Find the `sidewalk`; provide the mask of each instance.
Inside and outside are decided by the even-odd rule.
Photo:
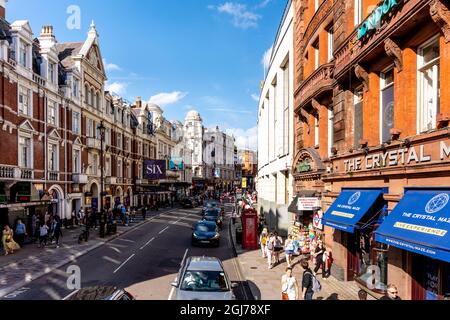
[[[281,255],[280,261],[281,263],[269,271],[266,258],[262,258],[261,250],[248,251],[242,249],[242,246],[236,243],[236,238],[235,229],[240,223],[238,218],[235,225],[230,222],[230,230],[236,250],[241,271],[248,282],[253,295],[256,300],[281,300],[281,278],[284,273],[287,265],[285,261],[284,254]],[[322,280],[321,276],[319,271],[318,279],[322,285],[322,291],[314,295],[314,300],[358,300],[358,294],[359,288],[355,282],[347,282],[339,281],[331,276],[327,280]],[[293,260],[294,266],[294,274],[301,287],[301,279],[303,271],[299,263],[301,258],[297,257]],[[370,295],[367,299],[371,300]]]
[[[177,206],[173,208],[167,208],[161,209],[157,212],[153,211],[147,214],[147,219],[144,223],[142,215],[136,215],[135,221],[128,226],[118,225],[116,234],[108,236],[103,239],[99,237],[99,231],[91,229],[90,234],[89,241],[78,245],[78,237],[81,231],[78,227],[74,229],[62,229],[63,237],[60,242],[60,247],[57,249],[55,243],[44,248],[38,248],[38,244],[29,244],[15,253],[7,256],[0,255],[0,298],[18,289],[52,271],[59,268],[81,256],[115,239],[149,221],[148,219],[157,215],[163,213],[178,209]]]

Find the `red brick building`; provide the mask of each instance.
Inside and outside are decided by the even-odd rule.
[[[428,213],[442,214],[450,212],[444,201],[438,210],[428,210],[435,199],[447,200],[450,186],[449,148],[450,94],[446,90],[450,74],[450,17],[449,4],[445,1],[411,0],[385,1],[363,0],[345,1],[341,0],[325,1],[296,1],[295,41],[296,71],[295,99],[296,115],[296,158],[294,163],[297,191],[315,190],[320,201],[325,223],[325,244],[332,249],[335,261],[332,273],[338,278],[357,281],[361,287],[377,297],[384,293],[388,283],[396,283],[404,299],[442,299],[450,293],[449,243],[441,244],[446,235],[445,227],[438,225],[447,221],[445,217],[438,218]],[[424,225],[416,221],[420,217],[435,221],[436,225]],[[401,209],[405,218],[412,212],[415,223],[401,221]],[[425,233],[437,231],[442,232],[433,238]],[[427,214],[422,214],[422,200],[425,201]],[[406,203],[416,195],[417,203]],[[349,212],[355,208],[362,212]]]

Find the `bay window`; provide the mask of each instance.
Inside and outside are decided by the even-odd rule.
[[[418,53],[418,113],[418,133],[425,132],[436,128],[436,117],[440,110],[440,52],[439,37],[435,37],[419,48]]]
[[[77,112],[73,112],[72,115],[72,132],[75,134],[80,134],[80,114]]]

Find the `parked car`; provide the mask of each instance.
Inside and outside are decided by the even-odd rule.
[[[123,289],[119,289],[115,287],[107,286],[96,286],[90,287],[80,289],[75,291],[63,300],[135,300],[135,298],[128,292]]]
[[[219,259],[211,257],[189,257],[184,262],[175,281],[171,285],[175,288],[174,299],[179,300],[237,300],[232,290],[238,286],[235,282],[232,284],[224,269],[222,262]]]
[[[182,207],[185,208],[194,208],[196,203],[195,202],[192,198],[184,198],[181,202]]]
[[[220,247],[220,235],[219,230],[217,224],[213,221],[208,221],[204,220],[198,222],[193,228],[193,230],[191,242],[193,246],[203,244],[207,244],[217,246],[215,247]]]
[[[219,208],[213,208],[205,211],[205,212],[202,219],[207,221],[211,221],[215,222],[220,229],[222,229],[223,223],[223,217],[221,213],[221,209]]]
[[[205,202],[202,210],[202,214],[203,214],[207,211],[206,210],[210,209],[215,208],[218,206],[217,202],[214,200],[209,200]]]

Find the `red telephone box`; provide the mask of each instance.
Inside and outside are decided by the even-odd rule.
[[[243,249],[250,250],[254,250],[258,249],[258,221],[257,210],[253,209],[244,209],[241,216],[243,232],[242,237],[242,245]]]

